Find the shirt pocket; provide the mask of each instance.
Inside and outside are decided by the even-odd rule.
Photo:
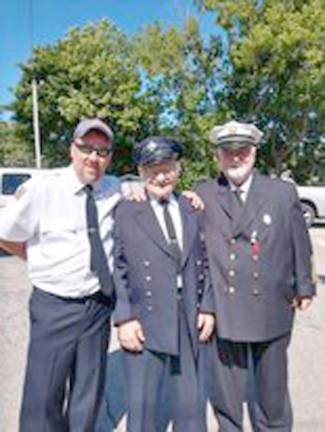
[[[62,218],[57,218],[59,219],[42,221],[40,225],[40,235],[41,237],[40,242],[43,256],[46,257],[57,260],[65,260],[69,257],[73,256],[77,253],[83,238],[82,232],[75,222],[71,220]]]

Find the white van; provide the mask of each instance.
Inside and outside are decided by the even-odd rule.
[[[14,194],[18,187],[23,183],[32,177],[41,175],[48,171],[48,170],[33,168],[12,168],[8,167],[6,168],[0,168],[0,210],[5,206],[12,200],[14,199]]]

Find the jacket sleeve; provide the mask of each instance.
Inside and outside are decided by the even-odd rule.
[[[312,247],[310,237],[296,189],[292,186],[292,197],[290,209],[290,214],[291,232],[294,250],[294,258],[296,290],[298,296],[312,296],[316,294],[315,282],[313,274],[313,262]]]
[[[200,304],[200,312],[211,313],[216,314],[216,307],[215,298],[212,285],[211,280],[207,255],[207,251],[205,241],[205,236],[203,231],[202,226],[203,217],[200,217],[199,223],[200,227],[200,237],[202,253],[203,260],[204,282],[203,290],[201,299]]]
[[[131,305],[129,298],[128,275],[128,263],[124,252],[123,229],[122,227],[123,223],[121,216],[120,206],[118,206],[115,213],[115,221],[113,234],[114,248],[113,246],[114,260],[114,270],[113,274],[116,293],[116,305],[113,317],[115,326],[136,318],[133,315]]]

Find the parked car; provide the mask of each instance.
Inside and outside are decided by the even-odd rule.
[[[314,223],[316,218],[325,218],[325,183],[311,186],[301,186],[297,185],[298,194],[303,208],[304,214],[308,227],[309,227]]]
[[[42,175],[49,170],[30,168],[8,168],[0,168],[0,210],[5,206],[12,200],[14,199],[14,195],[18,187],[23,183],[29,179],[34,176]]]

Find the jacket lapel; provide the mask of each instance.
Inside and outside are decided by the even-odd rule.
[[[157,219],[152,208],[149,199],[147,201],[140,203],[137,209],[135,216],[135,221],[158,246],[168,254],[172,256],[173,255],[167,242]]]
[[[232,219],[231,197],[229,185],[226,178],[225,178],[222,174],[218,180],[217,179],[217,184],[218,186],[216,190],[216,201],[217,203],[228,218]]]
[[[179,201],[179,207],[182,221],[183,237],[182,265],[183,266],[187,259],[193,244],[193,242],[197,234],[197,215],[195,215],[195,211],[188,202],[186,202],[184,198],[180,196]]]
[[[252,183],[250,187],[246,201],[243,207],[243,211],[240,218],[236,222],[233,228],[233,236],[237,236],[241,234],[245,231],[248,232],[248,229],[257,216],[260,212],[263,207],[265,200],[265,195],[262,190],[261,185],[262,181],[261,176],[255,169],[253,176]]]

